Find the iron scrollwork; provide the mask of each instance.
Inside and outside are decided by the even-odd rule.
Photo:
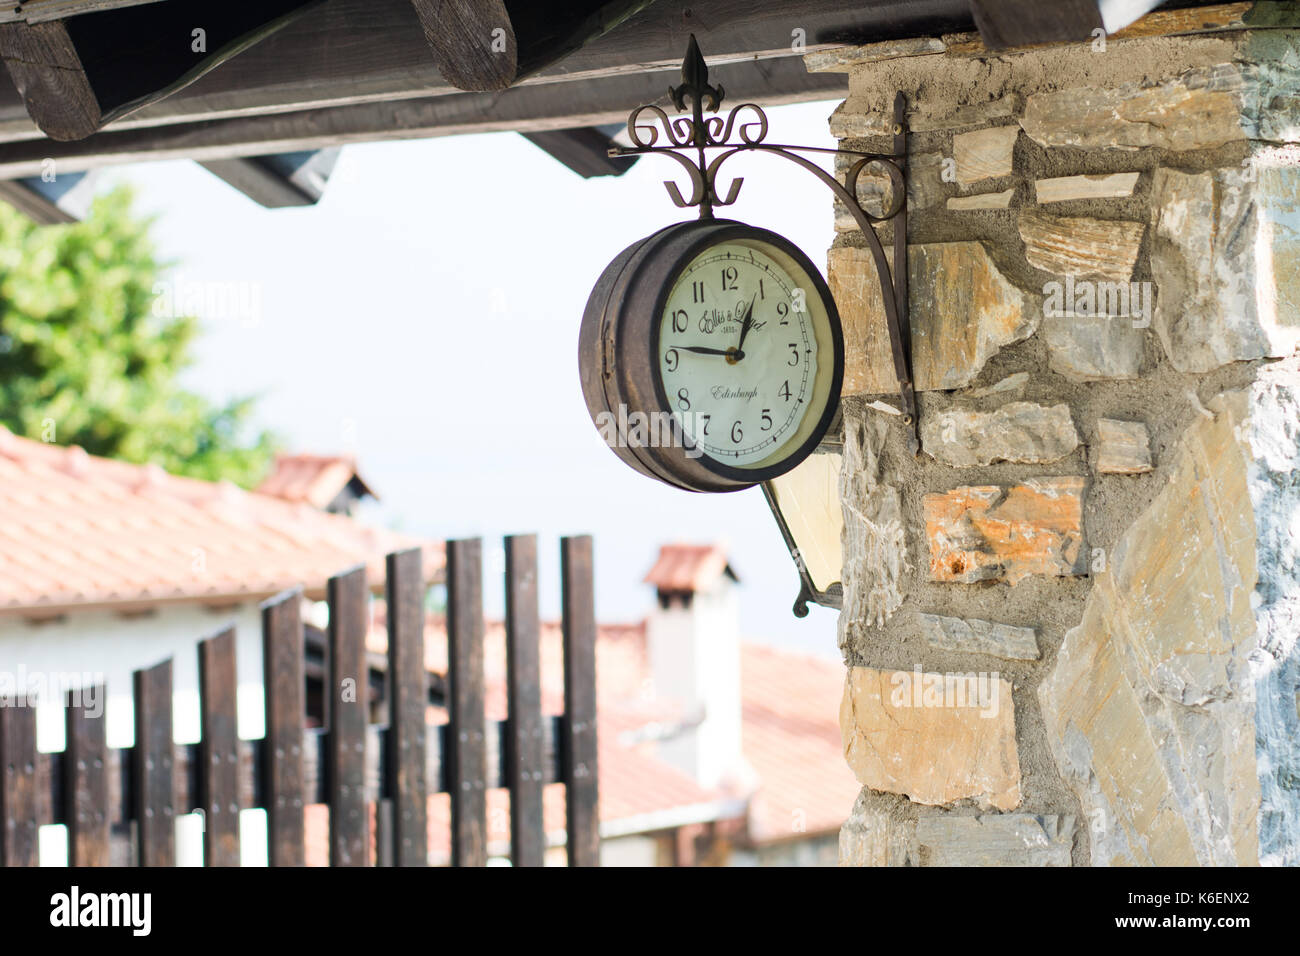
[[[915,455],[920,448],[918,415],[912,377],[907,301],[906,234],[907,223],[905,98],[900,91],[893,101],[892,151],[877,153],[767,143],[768,117],[759,105],[747,102],[733,107],[724,118],[718,114],[724,99],[723,86],[709,84],[709,70],[692,34],[682,68],[682,83],[668,90],[669,99],[680,115],[673,117],[658,105],[644,104],[631,111],[626,128],[632,147],[612,146],[610,156],[659,155],[673,158],[689,176],[690,194],[684,197],[678,184],[670,180],[664,186],[678,208],[698,208],[702,219],[712,218],[716,208],[729,206],[737,200],[744,177],[733,178],[723,195],[718,191],[718,175],[726,159],[745,151],[778,155],[806,169],[827,186],[852,214],[867,243],[878,273],[905,425],[909,426],[908,445]],[[868,167],[883,171],[890,183],[888,206],[875,215],[864,208],[858,198],[858,180]],[[853,157],[843,183],[801,153],[831,153]],[[895,273],[885,255],[877,226],[892,225]]]

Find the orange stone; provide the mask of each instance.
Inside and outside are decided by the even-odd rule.
[[[922,501],[930,553],[930,578],[935,581],[965,583],[1001,579],[1013,585],[1030,575],[1061,576],[1081,575],[1087,570],[1082,527],[1082,503],[1085,481],[1083,477],[1063,476],[1031,479],[1014,486],[962,486],[946,493],[926,495]]]

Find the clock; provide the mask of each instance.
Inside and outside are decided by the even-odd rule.
[[[747,488],[789,472],[813,452],[831,424],[839,402],[844,365],[843,336],[836,306],[820,273],[797,246],[776,233],[735,221],[705,219],[670,226],[629,246],[606,268],[589,298],[580,330],[579,359],[584,396],[595,426],[616,455],[639,472],[673,486],[699,492],[724,492]]]

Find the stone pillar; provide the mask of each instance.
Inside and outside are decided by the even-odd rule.
[[[900,88],[910,100],[909,268],[913,359],[925,450],[918,459],[907,453],[873,267],[852,219],[838,209],[828,274],[845,322],[844,599],[839,640],[849,668],[841,714],[846,758],[865,788],[840,838],[844,864],[1217,865],[1300,862],[1300,196],[1300,21],[1295,4],[1254,4],[1168,14],[1092,43],[989,53],[972,37],[897,42],[810,55],[810,69],[848,72],[851,93],[830,120],[844,148],[887,150],[888,106]],[[888,181],[862,178],[859,194],[870,202]]]

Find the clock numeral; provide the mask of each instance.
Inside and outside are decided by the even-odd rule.
[[[725,267],[721,270],[722,276],[722,292],[735,291],[737,288],[738,271],[736,267]]]
[[[781,388],[777,393],[788,402],[791,396],[788,380],[786,380]]]
[[[701,280],[692,282],[692,291],[693,303],[700,303],[704,302],[705,296],[705,283]]]
[[[761,430],[763,431],[767,431],[771,429],[773,422],[770,413],[771,409],[762,409],[762,418],[763,424]]]
[[[689,314],[684,310],[678,310],[673,313],[672,320],[674,332],[679,333],[687,331],[689,323]]]
[[[687,388],[680,388],[678,394],[678,403],[680,411],[689,411],[691,406],[689,399],[689,394]]]
[[[759,296],[760,300],[765,300],[764,280],[760,277],[759,282]]]
[[[708,428],[711,417],[709,414],[701,414],[700,417],[703,422],[702,436],[708,436]]]
[[[741,427],[741,421],[737,420],[733,424],[731,431],[731,440],[738,445],[743,438],[743,431]]]
[[[783,302],[777,304],[777,312],[780,319],[780,325],[788,325],[789,306],[788,303]]]
[[[665,355],[665,361],[667,364],[667,371],[672,372],[676,372],[679,361],[679,352],[675,349],[669,349]]]
[[[789,343],[789,346],[792,350],[792,356],[791,361],[787,364],[793,368],[799,364],[799,353],[797,343]]]

